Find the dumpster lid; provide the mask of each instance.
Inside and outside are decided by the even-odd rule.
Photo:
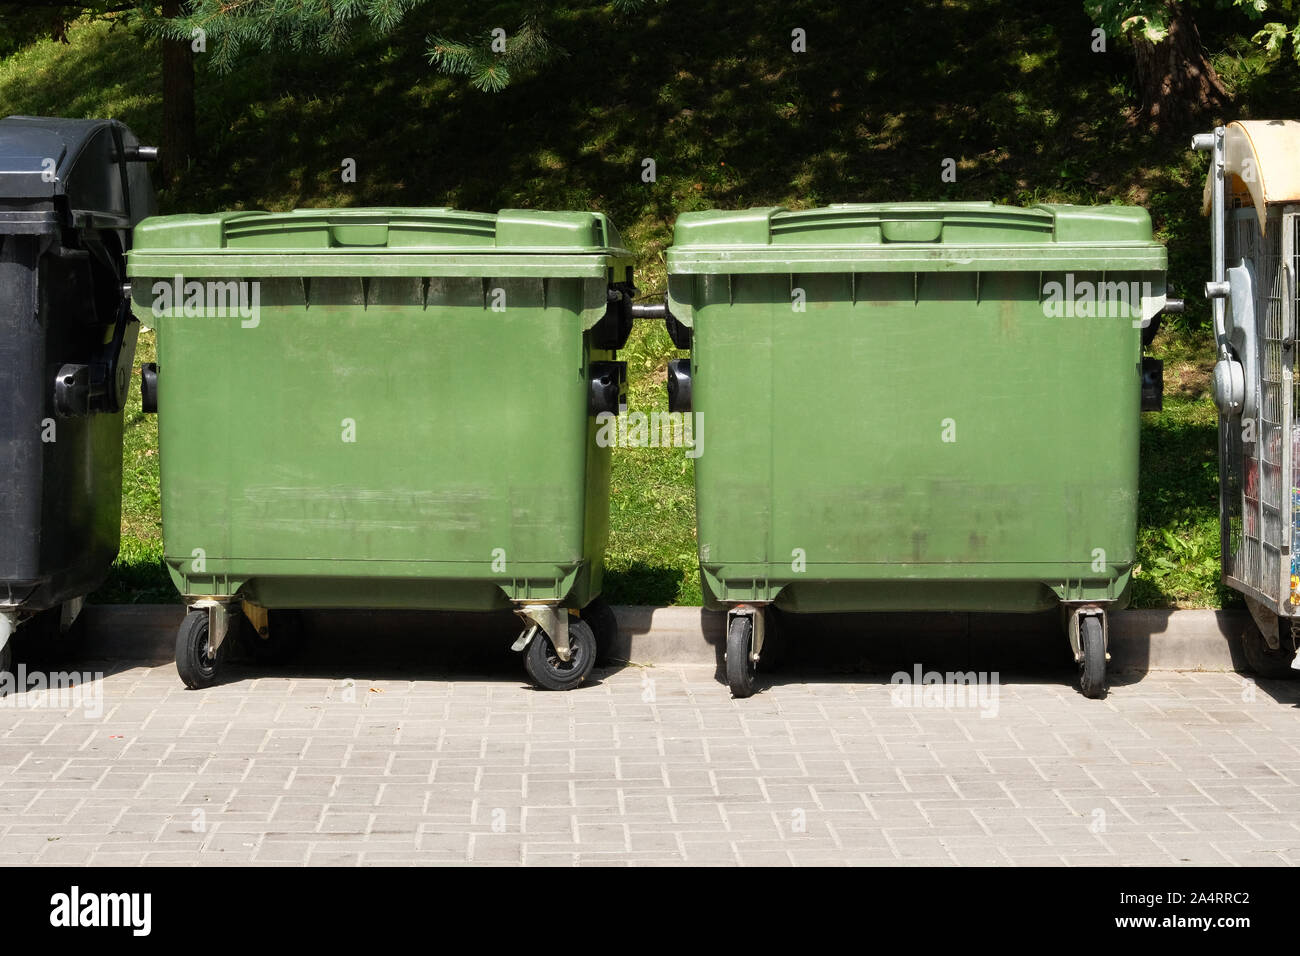
[[[1149,214],[1139,207],[1044,204],[1021,208],[985,202],[942,202],[934,203],[845,204],[795,211],[778,206],[735,211],[710,210],[679,215],[669,256],[669,270],[715,272],[769,271],[784,261],[800,271],[848,271],[855,269],[1043,270],[1061,268],[1164,268],[1164,249],[1153,241]]]
[[[289,212],[233,211],[213,214],[157,217],[139,226],[137,249],[185,253],[230,251],[276,253],[285,250],[381,251],[385,250],[454,252],[459,250],[516,252],[577,253],[625,252],[618,229],[602,213],[502,210],[495,214],[462,211],[447,207],[426,208],[375,208],[297,209]]]
[[[1296,158],[1300,153],[1300,120],[1250,120],[1232,122],[1225,129],[1225,183],[1229,206],[1235,201],[1255,207],[1262,233],[1267,220],[1267,204],[1300,201],[1300,165]],[[1207,175],[1203,193],[1203,214],[1210,213],[1213,169]]]
[[[556,260],[581,260],[584,276],[594,268],[604,269],[609,258],[631,260],[617,229],[603,213],[561,212],[508,209],[486,214],[439,207],[433,208],[372,208],[300,209],[287,212],[245,211],[154,217],[137,226],[128,274],[135,276],[155,275],[158,268],[184,267],[189,274],[221,274],[235,269],[266,275],[398,275],[423,268],[426,274],[494,275],[504,267],[519,275],[558,276],[570,274]]]
[[[106,119],[75,119],[14,115],[0,119],[0,202],[27,203],[66,198],[73,226],[89,225],[108,228],[128,228],[153,212],[153,194],[144,165],[128,160],[127,151],[140,143],[127,127],[118,121]]]

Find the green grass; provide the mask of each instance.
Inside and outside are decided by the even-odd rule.
[[[162,563],[162,538],[157,431],[157,416],[143,414],[141,407],[139,374],[134,377],[124,416],[123,484],[121,549],[111,577],[92,599],[101,603],[166,603],[180,600]],[[156,360],[154,333],[150,330],[141,333],[136,354],[136,365]]]
[[[1209,336],[1184,335],[1176,338],[1162,333],[1153,351],[1165,361],[1166,386],[1163,412],[1142,416],[1137,554],[1132,595],[1135,606],[1212,607],[1241,604],[1238,594],[1221,585],[1218,498],[1218,413],[1208,392],[1206,370],[1214,359]]]
[[[694,468],[683,449],[653,448],[615,448],[611,484],[611,536],[607,559],[605,596],[614,603],[653,604],[698,604],[702,601],[695,547]],[[668,410],[664,385],[668,357],[677,354],[661,324],[638,323],[621,357],[628,361],[630,383],[628,400],[630,410]]]
[[[392,37],[368,40],[347,56],[255,55],[225,77],[200,68],[197,101],[202,157],[160,200],[164,212],[336,205],[451,205],[472,210],[517,207],[597,209],[611,214],[640,260],[639,281],[648,299],[663,295],[665,250],[676,213],[690,209],[908,199],[990,199],[1003,202],[1140,203],[1148,208],[1170,255],[1170,285],[1190,306],[1157,340],[1170,384],[1165,412],[1144,417],[1137,604],[1209,606],[1229,598],[1219,586],[1214,414],[1205,392],[1211,351],[1204,332],[1209,313],[1199,293],[1208,260],[1206,224],[1198,212],[1205,159],[1189,151],[1186,132],[1155,134],[1134,121],[1131,59],[1121,50],[1090,53],[1091,25],[1077,0],[1025,5],[1002,0],[947,0],[942,6],[872,18],[853,5],[757,0],[738,15],[734,3],[673,1],[627,21],[612,20],[604,3],[581,3],[558,23],[554,40],[570,54],[499,94],[482,94],[432,71],[422,54],[427,34],[475,34],[485,24],[424,9]],[[158,141],[161,113],[158,46],[117,25],[96,22],[73,27],[68,45],[42,40],[0,61],[0,111],[122,118],[146,141]],[[691,464],[679,450],[618,449],[615,454],[607,594],[615,602],[698,602]],[[155,600],[174,596],[160,565],[155,422],[140,414],[137,394],[128,413],[122,556],[100,600]],[[1250,47],[1216,48],[1215,36],[1243,31],[1230,11],[1199,14],[1201,31],[1238,103],[1229,118],[1300,115],[1300,69],[1286,62],[1268,69]],[[633,408],[662,410],[664,364],[675,353],[661,327],[642,324],[627,347]],[[809,53],[789,52],[792,27],[807,29]],[[513,23],[521,3],[492,5],[490,16]],[[359,182],[340,182],[342,159],[356,159]],[[643,157],[656,160],[658,179],[647,185],[639,175]],[[957,160],[957,182],[940,181],[941,162]]]

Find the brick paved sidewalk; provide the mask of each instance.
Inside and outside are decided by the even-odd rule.
[[[231,669],[231,683],[202,692],[185,691],[170,665],[124,669],[86,687],[91,705],[31,708],[28,694],[0,701],[0,864],[249,864],[523,863],[742,864],[1290,864],[1300,861],[1300,686],[1219,673],[1155,673],[1113,688],[1106,701],[1088,701],[1055,676],[1002,677],[995,713],[895,706],[886,677],[789,676],[749,701],[733,701],[708,667],[671,667],[598,671],[596,683],[565,695],[533,691],[511,674],[488,679],[378,679],[254,674]]]

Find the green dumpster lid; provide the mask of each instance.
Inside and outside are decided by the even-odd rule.
[[[631,260],[616,228],[603,213],[502,210],[492,215],[444,208],[349,208],[341,209],[303,209],[279,213],[251,211],[153,217],[135,227],[133,252],[128,257],[128,275],[148,278],[179,269],[192,276],[244,274],[266,276],[503,275],[553,277],[603,275],[611,260]]]
[[[734,211],[712,210],[680,214],[667,262],[670,272],[738,273],[779,271],[952,270],[1165,269],[1165,251],[1152,237],[1150,216],[1140,207],[1043,204],[1022,208],[983,202],[844,204],[799,211],[771,207]]]

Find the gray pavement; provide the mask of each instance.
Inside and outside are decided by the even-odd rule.
[[[1105,701],[1085,700],[1059,671],[1001,675],[977,700],[937,700],[895,689],[888,675],[785,674],[749,701],[733,701],[709,665],[673,665],[599,670],[590,685],[563,695],[532,690],[510,669],[479,675],[317,665],[279,673],[233,668],[228,683],[200,692],[184,690],[171,665],[120,665],[57,698],[29,692],[0,700],[0,864],[33,864],[844,864],[1291,865],[1300,858],[1300,685],[1253,680],[1230,672],[1151,672],[1116,681]]]

